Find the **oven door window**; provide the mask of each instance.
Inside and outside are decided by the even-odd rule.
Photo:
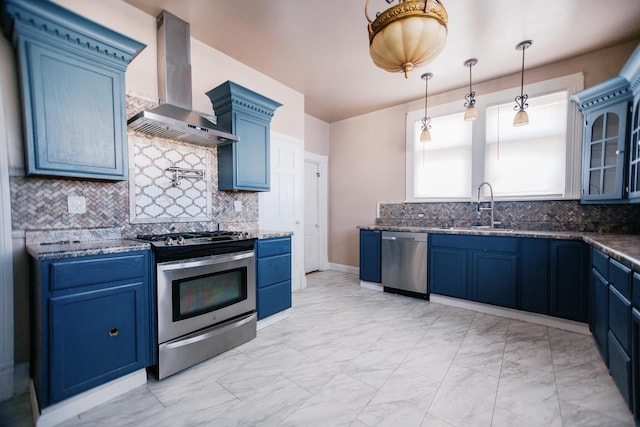
[[[172,284],[173,322],[221,309],[247,299],[247,269],[243,267],[194,277],[190,277],[174,280]]]

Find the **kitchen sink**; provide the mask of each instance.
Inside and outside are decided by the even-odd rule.
[[[489,226],[470,226],[468,227],[432,227],[433,229],[438,230],[464,231],[474,231],[479,230],[492,231],[509,232],[513,232],[513,229],[493,228]]]

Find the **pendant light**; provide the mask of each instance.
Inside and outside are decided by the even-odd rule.
[[[516,105],[514,109],[517,113],[514,118],[513,126],[523,126],[529,123],[528,115],[525,110],[528,106],[527,102],[528,95],[523,93],[524,77],[524,66],[525,50],[532,45],[532,40],[526,40],[521,42],[516,45],[516,49],[522,51],[522,58],[521,81],[521,94],[515,98]]]
[[[421,75],[421,79],[425,80],[425,109],[424,116],[422,119],[422,131],[420,137],[420,142],[426,142],[431,141],[431,136],[430,132],[431,124],[431,119],[428,115],[427,109],[428,105],[428,80],[433,77],[433,73],[425,73]]]
[[[371,19],[368,12],[368,7],[370,0],[366,0],[365,7],[365,16],[368,22],[368,28],[370,48],[370,55],[375,65],[389,72],[403,72],[407,79],[412,68],[433,59],[444,49],[447,35],[448,15],[441,0],[398,0],[396,4],[383,11],[376,14],[375,20]],[[386,0],[387,4],[393,4],[396,0]]]
[[[466,101],[464,105],[466,108],[464,119],[466,121],[471,121],[476,120],[478,116],[477,111],[475,108],[476,99],[475,101],[475,93],[472,89],[472,75],[471,68],[478,63],[478,58],[470,58],[464,62],[464,66],[469,67],[469,93],[465,95]]]

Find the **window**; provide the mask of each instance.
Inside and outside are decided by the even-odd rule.
[[[415,144],[414,167],[414,189],[416,197],[448,198],[452,197],[456,198],[469,197],[471,186],[471,123],[463,121],[464,113],[458,113],[450,115],[443,116],[432,119],[431,142],[420,142],[419,138],[422,128],[421,122],[414,123],[414,140],[419,141]]]
[[[419,142],[423,111],[415,111],[407,114],[406,201],[468,200],[475,197],[479,183],[486,181],[492,184],[495,198],[505,200],[557,199],[579,199],[581,147],[581,120],[577,106],[567,100],[572,94],[583,88],[583,77],[581,73],[524,86],[529,96],[528,105],[529,125],[514,128],[514,94],[520,91],[516,88],[487,94],[478,93],[476,107],[480,116],[474,122],[465,122],[463,100],[429,109],[432,120],[432,142]]]
[[[526,126],[516,127],[512,126],[514,111],[512,102],[487,108],[486,113],[486,143],[485,174],[486,180],[492,184],[495,196],[563,196],[565,189],[566,142],[566,130],[568,99],[567,90],[555,93],[528,99],[530,123]]]

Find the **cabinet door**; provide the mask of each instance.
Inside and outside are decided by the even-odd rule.
[[[553,240],[550,245],[551,274],[550,279],[550,314],[557,317],[584,322],[588,322],[588,287],[587,274],[588,270],[587,263],[588,256],[587,247],[581,242]]]
[[[608,283],[594,268],[592,271],[593,284],[592,303],[592,333],[598,349],[603,358],[608,367],[608,351],[607,336],[609,328],[609,301],[608,303],[609,296]]]
[[[631,119],[629,153],[628,157],[629,161],[628,182],[628,195],[629,199],[640,199],[640,95],[635,100]]]
[[[462,249],[431,247],[428,252],[429,261],[428,268],[428,280],[429,292],[459,298],[466,298],[466,291],[468,279],[467,267],[468,263],[468,255],[466,250]]]
[[[472,265],[470,293],[470,299],[480,302],[492,304],[512,308],[516,308],[517,274],[518,256],[487,251],[472,251]]]
[[[632,366],[631,368],[632,372],[632,379],[633,413],[635,414],[636,420],[640,419],[640,312],[635,307],[632,311],[632,350],[631,354]]]
[[[629,356],[622,347],[614,335],[610,331],[608,336],[609,354],[609,372],[621,393],[622,396],[627,403],[631,408],[631,389],[632,385],[631,376],[631,360]]]
[[[144,283],[140,282],[106,289],[51,298],[50,303],[50,332],[51,336],[50,345],[51,362],[50,373],[50,403],[54,403],[146,366],[148,362],[149,343],[148,324]]]
[[[378,283],[381,283],[381,232],[377,230],[368,230],[360,229],[360,280]]]
[[[586,116],[583,140],[583,160],[582,199],[588,201],[613,200],[621,200],[624,195],[624,175],[623,177],[625,155],[627,112],[627,101],[606,108],[591,112]]]
[[[631,309],[631,303],[612,286],[609,286],[609,329],[614,335],[626,353],[630,354],[630,331]]]
[[[24,44],[24,57],[22,61],[24,107],[27,167],[30,174],[117,180],[125,180],[127,175],[126,125],[124,72],[55,48],[51,45],[28,39]]]
[[[521,244],[521,284],[520,307],[523,310],[543,314],[548,314],[548,250],[549,240],[536,238],[523,238]]]

